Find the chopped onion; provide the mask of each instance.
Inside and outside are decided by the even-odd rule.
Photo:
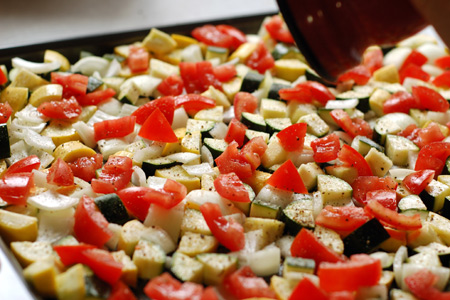
[[[110,63],[110,64],[107,70],[104,75],[104,77],[113,77],[119,74],[121,69],[121,64],[115,59],[113,59]]]
[[[175,109],[174,114],[172,125],[172,129],[174,129],[186,127],[187,121],[189,117],[183,107],[182,107]]]
[[[141,168],[137,166],[133,166],[133,172],[132,176],[131,181],[135,186],[139,186],[143,187],[147,186],[146,177],[145,173]]]
[[[18,57],[14,57],[11,61],[13,67],[16,68],[21,68],[26,69],[36,74],[39,74],[48,73],[59,69],[61,64],[57,61],[51,62],[45,62],[41,63],[31,62]]]
[[[194,160],[199,158],[200,156],[201,155],[197,154],[189,152],[180,152],[172,154],[171,154],[165,157],[171,160],[185,164],[192,162]]]
[[[144,148],[136,150],[133,156],[133,160],[137,162],[137,163],[141,163],[145,160],[160,157],[164,147],[164,144],[162,145],[158,143],[154,143],[154,144]]]
[[[47,191],[34,196],[30,196],[27,201],[31,204],[42,210],[53,211],[62,210],[77,205],[79,200],[78,198],[69,197],[51,190],[47,190]]]
[[[95,56],[89,56],[81,59],[76,63],[72,66],[72,72],[79,72],[83,74],[84,75],[90,76],[96,71],[98,71],[101,75],[103,78],[106,73],[109,67],[110,63],[109,61],[103,58]]]
[[[212,168],[214,165],[214,159],[212,155],[210,150],[205,146],[203,145],[201,148],[201,158],[202,162],[208,163]]]
[[[84,122],[82,121],[78,121],[72,125],[75,130],[76,130],[82,141],[85,145],[91,148],[95,148],[97,144],[94,137],[94,131],[93,127],[88,125]]]
[[[226,135],[228,128],[228,127],[225,123],[221,122],[218,123],[217,122],[213,129],[212,128],[209,132],[212,137],[216,139],[224,139]],[[234,112],[233,115],[234,117]]]
[[[40,210],[37,216],[39,225],[39,229],[38,234],[37,241],[46,241],[52,243],[57,241],[69,235],[73,234],[74,216],[75,209],[71,207],[66,209],[55,211]]]
[[[28,129],[24,129],[24,137],[26,144],[37,149],[40,149],[49,153],[52,153],[55,148],[55,145],[52,140],[51,137],[41,135],[32,130]]]
[[[182,168],[190,175],[200,177],[204,174],[209,175],[214,175],[215,173],[210,164],[208,163],[201,163],[203,164],[193,165],[183,165]]]

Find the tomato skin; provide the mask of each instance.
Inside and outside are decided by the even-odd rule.
[[[450,86],[450,71],[444,71],[443,73],[437,76],[433,79],[432,83],[437,87],[449,88]]]
[[[107,299],[108,300],[135,300],[137,299],[127,285],[125,284],[120,280],[119,279],[112,287],[111,292]]]
[[[328,292],[343,291],[356,291],[359,287],[376,285],[381,277],[382,273],[381,260],[373,258],[366,254],[356,254],[351,256],[349,261],[345,262],[335,262],[337,263],[325,262],[319,265],[318,274],[321,288]]]
[[[404,279],[404,281],[411,292],[417,297],[424,300],[446,300],[450,299],[450,292],[442,292],[437,289],[434,285],[438,280],[438,276],[426,268],[424,268],[415,273],[407,276]]]
[[[124,205],[131,214],[140,220],[144,221],[147,215],[151,202],[148,196],[149,191],[149,187],[129,187],[123,189],[116,192],[119,197],[122,201]]]
[[[213,108],[217,105],[216,104],[215,101],[199,94],[184,94],[175,97],[175,108],[184,107],[184,108],[188,114],[194,114],[199,111],[204,109]]]
[[[115,138],[124,137],[133,132],[135,126],[136,120],[136,116],[127,116],[117,119],[107,120],[100,122],[94,123],[93,128],[94,126],[94,137],[96,141],[109,138]]]
[[[6,75],[0,67],[0,85],[2,85],[8,82],[8,79]]]
[[[40,159],[35,155],[31,155],[29,156],[24,158],[12,164],[7,170],[5,174],[22,173],[31,172],[40,168]]]
[[[72,74],[68,75],[62,74],[55,72],[51,72],[51,83],[60,84],[63,88],[63,98],[69,98],[72,96],[78,97],[86,94],[89,79],[87,76],[79,74]]]
[[[418,195],[420,194],[433,179],[436,172],[432,170],[428,170],[424,169],[426,170],[420,170],[410,174],[405,177],[403,181],[404,186],[412,193]]]
[[[218,157],[214,160],[221,174],[224,174],[233,172],[241,179],[247,178],[252,176],[253,172],[252,166],[243,155],[239,153],[238,146],[237,142],[233,142],[229,144],[225,151]]]
[[[241,118],[242,113],[245,112],[254,113],[258,106],[258,99],[253,94],[246,92],[238,92],[234,97],[233,105],[234,107],[234,114],[236,119],[240,120]]]
[[[226,277],[224,283],[226,289],[238,299],[246,299],[250,298],[257,297],[271,298],[276,299],[276,295],[270,288],[263,278],[255,276],[255,275],[249,266],[244,266]]]
[[[377,47],[375,48],[374,48],[364,52],[363,57],[363,61],[362,63],[369,71],[372,74],[377,70],[383,66],[383,53],[381,49],[382,48]]]
[[[229,173],[227,174],[220,174],[214,181],[214,186],[219,195],[229,200],[240,202],[251,202],[247,190],[242,182],[239,178],[235,173]]]
[[[132,167],[133,163],[131,158],[124,156],[110,156],[107,161],[103,167],[98,179],[92,179],[92,187],[95,192],[100,193],[108,193],[125,188],[131,180],[131,178],[133,171]],[[106,183],[112,186],[114,190],[102,191],[102,187],[108,187],[108,185],[103,184],[97,185],[95,184],[101,182]]]
[[[250,164],[253,171],[261,164],[261,157],[265,152],[267,148],[267,144],[261,136],[259,137],[255,137],[248,141],[241,150],[240,153],[244,160]]]
[[[445,165],[445,161],[450,154],[450,143],[444,142],[433,142],[423,147],[419,152],[417,160],[415,166],[415,171],[429,169],[435,171],[435,177],[440,175]]]
[[[159,92],[165,96],[176,96],[182,94],[184,87],[183,81],[181,77],[179,75],[173,74],[164,79],[158,86],[157,89]]]
[[[420,102],[413,96],[409,93],[404,91],[400,91],[391,95],[391,97],[386,100],[383,104],[383,110],[384,114],[396,112],[400,112],[408,114],[410,109],[421,108]]]
[[[323,208],[319,214],[316,219],[316,224],[337,231],[352,231],[356,229],[368,221],[369,219],[363,208],[359,207],[336,207],[328,205]]]
[[[17,205],[27,205],[27,199],[30,194],[30,190],[34,187],[34,180],[33,173],[29,172],[24,173],[11,173],[3,175],[0,181],[0,197],[5,201],[10,204]]]
[[[187,93],[199,94],[207,90],[211,85],[215,88],[221,90],[222,86],[221,82],[215,77],[212,64],[208,61],[203,61],[199,62],[181,62],[179,65],[180,71],[180,75]]]
[[[450,69],[450,55],[446,55],[436,59],[434,62],[435,65],[443,69]]]
[[[190,282],[186,282],[182,283],[172,277],[169,273],[166,272],[161,275],[152,279],[148,282],[144,288],[144,292],[150,299],[161,300],[200,300],[203,292],[203,287],[202,285]]]
[[[434,90],[430,88],[423,86],[413,86],[412,89],[412,94],[421,104],[423,108],[434,111],[442,112],[446,112],[450,107],[448,101],[444,97]]]
[[[233,50],[239,47],[239,46],[247,41],[246,35],[241,31],[235,27],[230,25],[222,24],[216,26],[217,30],[231,37],[232,38],[231,49]]]
[[[171,125],[173,121],[174,112],[175,108],[175,98],[171,96],[166,96],[151,101],[141,106],[130,115],[135,116],[137,124],[143,125],[146,120],[157,107],[160,110],[166,118]]]
[[[165,117],[163,113],[157,107],[149,116],[145,121],[139,131],[138,135],[144,138],[155,141],[170,143],[178,142],[178,139],[171,127],[171,125]]]
[[[284,26],[283,21],[279,15],[274,15],[276,16],[272,16],[270,20],[265,24],[265,27],[270,36],[277,41],[284,42],[284,43],[293,44],[294,40],[289,30]]]
[[[236,141],[237,142],[239,147],[242,147],[244,143],[246,130],[247,130],[247,127],[236,119],[234,118],[230,121],[226,135],[224,139],[227,143],[232,143],[230,142]]]
[[[276,188],[291,192],[307,194],[308,192],[295,166],[291,160],[288,160],[282,164],[271,176],[266,183]]]
[[[437,123],[431,122],[427,127],[417,130],[417,134],[418,136],[413,140],[420,148],[433,142],[439,142],[445,139],[444,135],[441,131],[439,126]]]
[[[329,162],[327,161],[335,160],[338,156],[339,151],[341,146],[339,138],[336,134],[332,133],[322,138],[315,139],[311,142],[311,146],[314,152],[314,156],[313,157],[315,162],[322,163]]]
[[[74,227],[74,232],[78,240],[81,242],[94,245],[98,247],[102,247],[114,234],[108,229],[108,222],[98,209],[95,204],[93,199],[85,195],[83,195],[78,205],[74,215],[75,219]]]
[[[372,190],[367,192],[366,197],[366,203],[368,203],[372,201],[376,201],[378,202],[385,207],[391,210],[396,211],[397,211],[397,194],[395,190],[387,189],[379,189],[375,190]]]
[[[94,274],[104,281],[112,285],[116,283],[120,278],[122,271],[123,266],[122,263],[115,261],[112,255],[108,251],[101,249],[88,249],[83,251],[84,263],[90,267],[93,270]]]
[[[63,160],[59,157],[52,165],[49,169],[49,173],[47,175],[47,181],[49,184],[53,184],[61,186],[69,186],[74,184],[74,176],[72,170],[68,164]]]
[[[216,292],[214,287],[210,286],[209,286],[205,288],[201,298],[201,300],[219,300],[219,299]]]
[[[237,75],[237,71],[235,67],[236,66],[229,64],[231,65],[220,65],[213,68],[213,73],[216,78],[221,82],[226,82],[232,79]]]
[[[7,122],[11,115],[13,111],[12,108],[8,102],[3,102],[5,103],[0,103],[0,123],[2,124]]]
[[[409,64],[405,66],[403,66],[399,71],[400,81],[403,85],[404,80],[409,77],[419,79],[423,81],[428,82],[430,78],[430,75],[426,72],[422,70],[421,66],[419,66],[415,64]]]
[[[307,81],[297,84],[295,87],[291,88],[280,89],[279,92],[281,99],[286,100],[293,100],[302,103],[311,103],[314,101],[318,101],[321,105],[325,105],[330,100],[335,99],[335,96],[330,92],[326,86],[318,82],[312,81]]]
[[[401,67],[400,70],[404,67],[409,66],[407,65],[413,64],[420,67],[424,65],[427,61],[428,60],[426,56],[414,49],[411,52],[406,58]]]
[[[342,74],[338,77],[338,82],[341,82],[352,81],[357,85],[363,85],[367,84],[367,83],[371,77],[371,73],[367,67],[363,65],[360,65],[353,68]]]
[[[335,109],[330,112],[331,116],[336,123],[347,133],[353,138],[359,135],[367,137],[371,139],[373,134],[373,131],[370,126],[365,120],[358,118],[351,119],[347,112],[341,109]]]
[[[132,44],[129,48],[129,55],[127,59],[127,62],[128,66],[132,73],[137,73],[146,71],[148,69],[149,65],[150,56],[148,52],[145,48],[136,46]]]
[[[326,86],[318,82],[314,81],[307,81],[296,85],[299,86],[306,86],[310,91],[312,95],[313,99],[325,106],[328,101],[329,100],[334,100],[335,96],[330,92]]]
[[[343,162],[344,164],[348,166],[354,167],[356,168],[358,172],[358,176],[370,176],[373,174],[369,165],[362,155],[349,145],[345,144],[341,149],[338,154],[338,156],[339,160]]]
[[[396,229],[403,230],[413,230],[420,229],[422,226],[420,217],[419,213],[411,216],[400,214],[395,211],[385,207],[377,201],[371,201],[364,207],[366,213],[378,219],[381,223],[386,224],[391,227]]]
[[[231,251],[238,251],[244,248],[245,244],[245,239],[244,230],[241,224],[237,223],[234,219],[227,220],[222,214],[220,208],[218,204],[208,202],[200,205],[200,210],[206,222],[212,233],[217,239],[221,244]]]
[[[303,278],[296,286],[292,292],[289,298],[289,300],[308,300],[312,299],[317,300],[327,300],[329,299],[327,294],[313,283],[308,277],[303,277]]]
[[[96,176],[96,170],[102,167],[103,161],[103,157],[101,154],[97,154],[91,157],[82,157],[73,162],[68,163],[74,175],[75,176],[89,182]]]
[[[383,189],[387,189],[395,191],[398,185],[396,181],[392,177],[387,177],[381,178],[377,176],[359,176],[352,184],[353,193],[353,197],[360,205],[365,205],[369,202],[366,198],[367,193],[371,191]]]
[[[234,42],[232,37],[224,33],[212,25],[206,25],[199,27],[195,28],[191,33],[193,37],[201,42],[205,43],[207,45],[221,47],[226,48],[230,48]]]
[[[77,101],[78,101],[80,105],[84,106],[91,105],[97,105],[102,102],[109,99],[114,96],[115,96],[116,92],[111,88],[108,88],[104,90],[99,90],[80,96],[77,97]]]
[[[81,257],[83,252],[88,249],[94,249],[97,247],[96,246],[89,244],[83,243],[79,243],[81,244],[73,245],[57,245],[53,246],[53,250],[57,253],[61,261],[65,266],[69,266],[77,263],[80,262]]]
[[[82,113],[82,108],[79,104],[75,97],[71,97],[71,98],[60,101],[44,102],[36,109],[45,116],[50,118],[59,119],[72,119],[77,117]]]
[[[263,43],[259,43],[256,48],[249,57],[246,62],[246,65],[262,74],[266,71],[274,67],[275,63],[275,61],[271,54]]]
[[[303,148],[304,143],[304,139],[306,135],[307,127],[307,123],[296,123],[280,131],[277,136],[281,144],[285,150],[289,152],[296,151],[300,152]]]

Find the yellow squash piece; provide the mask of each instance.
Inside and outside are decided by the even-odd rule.
[[[47,49],[44,54],[44,62],[55,62],[55,61],[60,63],[60,71],[65,72],[70,70],[70,63],[69,61],[65,56],[60,53],[56,51]]]
[[[161,155],[163,156],[167,156],[167,155],[179,152],[181,152],[181,142],[184,137],[186,134],[186,128],[182,127],[183,128],[178,128],[174,130],[174,132],[178,139],[178,142],[172,143],[166,143],[163,150]]]
[[[218,243],[217,239],[213,236],[204,235],[199,233],[190,232],[186,232],[182,237],[179,243],[177,251],[186,255],[193,257],[199,254],[204,253],[212,253],[216,251],[218,247]]]
[[[43,136],[47,136],[51,138],[56,147],[62,144],[72,141],[79,141],[80,137],[75,129],[73,128],[71,123],[63,121],[57,120],[52,120],[48,126],[41,133]]]
[[[52,298],[56,296],[56,278],[60,271],[56,265],[54,257],[48,257],[36,261],[24,269],[24,276],[27,281],[34,287],[39,294],[45,297],[52,297]]]
[[[377,70],[373,73],[373,78],[376,82],[377,81],[392,83],[398,83],[400,82],[400,78],[399,73],[395,65],[386,65],[388,66],[384,66]]]
[[[16,87],[8,86],[6,89],[1,92],[0,98],[0,102],[4,103],[7,102],[9,103],[14,112],[20,111],[22,109],[26,106],[28,99],[29,89],[26,87]]]
[[[198,44],[199,42],[195,39],[191,37],[183,35],[177,34],[171,34],[172,39],[175,40],[176,44],[177,44],[177,48],[184,48],[190,45],[194,44]]]
[[[84,268],[82,264],[76,264],[63,273],[56,276],[56,283],[57,299],[80,300],[85,299],[86,286],[85,285],[85,273]]]
[[[37,237],[38,233],[38,221],[36,217],[29,216],[8,211],[4,210],[0,210],[0,235],[7,244],[14,241],[35,241]]]
[[[185,185],[188,191],[189,192],[195,189],[200,189],[201,186],[199,178],[188,174],[181,166],[178,165],[168,169],[160,169],[155,171],[155,176],[160,177],[171,179],[176,181]]]
[[[245,219],[244,226],[244,232],[248,232],[260,229],[262,229],[264,234],[263,236],[264,246],[274,242],[282,236],[284,230],[285,224],[279,220],[263,218],[249,217]]]
[[[31,95],[29,99],[29,103],[36,107],[45,102],[58,101],[62,99],[63,88],[61,85],[57,84],[48,84],[40,87],[35,90]]]
[[[310,67],[309,66],[299,60],[295,59],[280,59],[275,62],[275,66],[274,68],[276,77],[293,82],[294,81],[300,76],[304,75],[306,70]]]
[[[257,45],[256,43],[252,43],[246,42],[248,43],[244,43],[237,48],[230,56],[228,60],[232,60],[236,58],[240,59],[239,60],[239,63],[245,63],[245,62],[248,58],[254,51],[256,49]]]
[[[87,156],[88,157],[94,156],[96,154],[95,150],[88,147],[78,141],[71,141],[62,144],[57,147],[54,152],[53,155],[56,159],[60,158],[67,162],[71,162],[77,160],[78,158]]]
[[[122,263],[123,267],[122,269],[121,280],[126,284],[133,287],[136,287],[137,283],[138,272],[136,266],[129,256],[122,250],[114,252],[111,253],[115,261]]]
[[[24,69],[20,69],[17,74],[13,81],[11,82],[10,86],[13,87],[25,87],[31,90],[32,91],[36,90],[40,86],[48,84],[49,82],[37,75],[28,70]]]
[[[142,45],[150,51],[160,54],[171,52],[173,50],[177,47],[177,43],[170,35],[155,28],[153,28],[147,36],[143,39]]]
[[[21,265],[25,267],[41,259],[45,259],[45,258],[53,256],[53,248],[49,242],[41,241],[32,242],[28,241],[18,241],[10,243],[10,246],[13,253]]]

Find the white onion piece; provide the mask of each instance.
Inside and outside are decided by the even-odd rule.
[[[49,153],[52,153],[55,148],[55,145],[52,140],[51,137],[41,135],[32,130],[28,129],[24,129],[24,137],[26,144],[33,147],[37,149],[41,149]]]
[[[24,123],[41,124],[46,122],[50,119],[41,114],[38,110],[37,112],[37,108],[30,104],[28,104],[25,108],[15,114],[15,117],[19,119]]]
[[[448,55],[444,47],[438,45],[433,43],[427,43],[418,47],[417,50],[419,52],[428,58],[428,63],[429,63],[433,64],[436,59],[444,56]]]
[[[167,158],[174,161],[179,162],[183,164],[186,164],[193,161],[194,160],[199,158],[200,156],[201,155],[189,152],[180,152],[172,154],[171,154],[165,157]]]
[[[89,56],[81,59],[71,67],[72,72],[80,72],[84,75],[91,76],[96,71],[97,71],[101,74],[102,78],[106,72],[107,71],[110,64],[111,63],[107,60],[103,58],[95,56]]]
[[[202,162],[208,163],[212,168],[214,165],[214,159],[210,151],[207,147],[203,145],[201,149],[201,158]]]
[[[52,243],[57,241],[73,233],[74,215],[75,209],[71,207],[69,208],[57,211],[52,211],[40,210],[37,216],[39,225],[38,237],[37,240],[40,241],[46,241]]]
[[[29,203],[35,206],[40,209],[49,211],[53,211],[62,210],[67,208],[72,207],[78,204],[79,198],[69,197],[51,190],[48,190],[44,192],[34,196],[30,196],[27,201]]]
[[[223,122],[228,123],[234,118],[235,118],[234,110],[234,106],[230,106],[228,109],[224,110],[223,117]]]
[[[95,148],[95,147],[97,143],[95,140],[94,135],[94,131],[93,127],[88,125],[84,122],[82,121],[78,121],[72,125],[75,130],[76,130],[82,141],[85,145],[91,148]]]
[[[104,77],[113,77],[119,74],[121,69],[121,64],[115,59],[113,59],[110,63],[110,64],[107,70],[104,75]]]
[[[149,176],[147,180],[147,183],[148,187],[158,190],[164,189],[163,188],[166,182],[166,178],[159,177],[153,176]]]
[[[397,251],[394,257],[393,265],[393,269],[395,280],[397,284],[397,286],[402,287],[403,285],[403,270],[402,272],[403,262],[407,260],[408,255],[408,252],[406,247],[404,246],[400,246]]]
[[[14,57],[11,61],[13,67],[16,68],[21,68],[26,69],[36,74],[40,74],[47,73],[54,71],[60,68],[60,63],[56,61],[52,62],[45,62],[41,63],[31,62],[18,57]]]
[[[412,52],[412,49],[407,47],[399,47],[390,51],[384,56],[383,61],[383,65],[393,65],[398,69],[400,69],[407,56]]]
[[[141,168],[137,166],[133,166],[133,173],[131,178],[131,182],[136,186],[144,187],[147,186],[146,177],[145,173]]]
[[[200,177],[204,174],[209,175],[214,175],[215,173],[210,164],[208,163],[201,163],[203,164],[193,165],[183,165],[182,168],[190,175]]]
[[[153,144],[145,148],[136,150],[133,156],[133,160],[137,162],[137,163],[141,163],[145,160],[160,157],[164,147],[164,144],[156,143]]]
[[[151,96],[161,82],[162,80],[159,78],[154,77],[149,75],[140,75],[129,78],[120,86],[121,91],[129,88],[134,83],[139,90],[139,92],[140,96],[147,97]]]
[[[174,114],[172,125],[171,124],[172,129],[174,129],[186,127],[187,121],[189,118],[189,117],[183,107],[182,107],[175,109]]]
[[[224,139],[226,135],[228,128],[228,127],[225,123],[221,122],[218,123],[217,122],[213,129],[212,128],[209,132],[212,137],[216,139]],[[233,115],[234,117],[234,112]],[[225,117],[224,118],[225,120]]]
[[[32,170],[34,182],[37,187],[50,188],[51,188],[51,186],[47,181],[47,174],[42,171],[38,170]]]
[[[103,101],[97,106],[99,110],[100,110],[110,115],[118,117],[121,111],[123,103],[118,100],[114,98],[110,98],[107,100]]]

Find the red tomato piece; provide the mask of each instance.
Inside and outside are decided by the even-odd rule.
[[[139,131],[138,135],[144,138],[155,141],[169,143],[173,143],[178,142],[178,139],[171,127],[171,125],[165,117],[163,113],[157,107],[150,115],[146,120]]]
[[[347,112],[341,109],[335,109],[330,112],[331,116],[336,123],[347,133],[352,137],[360,136],[364,136],[372,139],[373,131],[370,126],[365,120],[358,118],[351,119]]]
[[[334,160],[338,157],[338,155],[340,148],[340,142],[339,138],[336,134],[332,133],[322,138],[315,139],[311,142],[311,146],[314,152],[314,156],[313,157],[315,162],[322,163]]]
[[[55,72],[51,72],[51,83],[60,84],[63,88],[63,98],[69,98],[73,96],[77,97],[86,94],[88,85],[89,77],[79,74],[72,74],[68,75]]]
[[[54,251],[57,253],[61,261],[65,266],[69,266],[78,263],[82,260],[82,254],[85,250],[90,249],[94,249],[97,247],[96,246],[88,244],[82,243],[75,245],[57,245],[53,246]]]
[[[287,100],[287,101],[291,100],[296,101],[300,103],[310,103],[313,101],[313,97],[310,88],[304,85],[298,85],[292,88],[284,88],[279,90],[278,92],[282,100]]]
[[[411,64],[413,64],[420,67],[424,65],[427,61],[428,60],[426,56],[416,50],[412,50],[410,54],[407,56],[400,69],[400,72],[402,68]]]
[[[341,149],[338,154],[338,156],[339,160],[343,162],[344,164],[348,166],[354,167],[356,168],[358,172],[358,176],[371,176],[372,174],[371,168],[365,159],[360,153],[350,146],[346,144],[345,143]]]
[[[0,180],[0,198],[10,204],[17,205],[27,205],[27,199],[30,194],[30,190],[34,187],[34,180],[33,173],[29,172],[24,173],[8,173],[4,175]]]
[[[397,194],[395,190],[387,189],[379,189],[375,190],[372,190],[367,192],[366,197],[366,203],[368,203],[374,200],[378,202],[383,205],[383,206],[392,210],[395,211],[397,210]]]
[[[32,172],[32,170],[37,170],[40,166],[40,159],[35,155],[31,155],[29,156],[24,158],[12,164],[7,170],[5,174],[19,173],[23,173]]]
[[[209,286],[205,288],[201,298],[201,300],[219,300],[217,293],[214,287],[210,286]]]
[[[278,132],[277,136],[282,146],[285,150],[289,152],[296,151],[300,152],[303,149],[304,139],[306,135],[307,127],[307,123],[296,123]]]
[[[169,209],[173,207],[179,203],[183,198],[179,198],[175,199],[175,197],[168,193],[160,190],[150,189],[149,189],[146,194],[145,196],[149,201],[167,209]]]
[[[236,119],[240,120],[241,118],[242,113],[245,112],[254,113],[258,106],[258,99],[253,94],[246,92],[238,92],[234,97],[233,105],[234,109],[234,114]]]
[[[420,102],[413,96],[409,93],[405,91],[400,91],[391,95],[383,104],[383,110],[384,114],[396,112],[400,112],[408,114],[410,109],[421,108]]]
[[[270,288],[264,279],[255,275],[249,266],[244,266],[226,277],[224,283],[226,289],[238,299],[257,298],[259,297],[276,299],[276,295]]]
[[[213,70],[214,76],[221,82],[226,82],[232,79],[237,76],[237,71],[235,66],[231,64],[225,64],[214,67]]]
[[[96,276],[102,280],[112,285],[116,283],[120,278],[122,271],[123,266],[121,262],[116,261],[112,255],[108,251],[101,249],[87,249],[82,252],[83,258],[83,263],[90,267]]]
[[[76,97],[80,105],[84,106],[93,105],[98,105],[98,104],[115,96],[116,92],[111,88],[108,88],[104,90],[99,90],[80,96]]]
[[[101,154],[97,154],[91,157],[82,157],[73,162],[68,163],[71,168],[74,175],[75,176],[89,182],[96,177],[96,170],[102,167],[103,161],[103,157]]]
[[[244,143],[246,130],[247,130],[247,127],[236,119],[234,117],[229,124],[227,132],[225,137],[224,140],[228,143],[235,141],[238,143],[239,147],[242,147]]]
[[[132,44],[129,48],[129,55],[127,59],[127,64],[132,73],[135,73],[144,72],[148,69],[149,65],[150,56],[148,52],[145,48],[133,45]]]
[[[359,207],[336,207],[328,205],[323,208],[319,214],[316,219],[316,224],[324,227],[338,231],[346,231],[350,232],[356,229],[368,221],[369,219],[363,208]]]
[[[450,71],[444,71],[443,73],[435,77],[432,81],[433,84],[437,87],[449,88],[450,86]]]
[[[266,24],[265,22],[265,27],[270,36],[275,40],[280,42],[292,44],[294,43],[294,40],[289,30],[284,23],[283,19],[278,15],[274,15]]]
[[[233,37],[225,33],[220,30],[215,26],[211,25],[205,25],[200,27],[195,28],[191,33],[194,38],[203,43],[207,45],[220,47],[227,48],[231,48],[234,42]]]
[[[421,130],[414,124],[409,124],[405,129],[398,133],[397,134],[397,135],[405,137],[413,141],[415,139],[418,137],[418,132]]]
[[[50,118],[59,119],[71,119],[79,116],[82,112],[82,108],[79,104],[75,97],[72,97],[68,99],[63,99],[62,101],[58,101],[44,102],[36,109],[45,116]]]
[[[252,164],[250,164],[244,156],[239,153],[238,146],[237,142],[231,142],[228,146],[224,152],[220,156],[215,159],[215,162],[221,174],[224,174],[234,172],[241,179],[251,177],[253,173]]]
[[[303,277],[303,278],[296,286],[292,292],[289,298],[289,300],[308,300],[312,299],[317,300],[328,300],[329,298],[327,294],[313,283],[308,277]]]
[[[107,120],[95,123],[93,124],[94,130],[94,137],[96,141],[102,140],[103,139],[124,137],[135,131],[134,130],[136,120],[136,116],[127,116],[117,119]]]
[[[450,300],[450,292],[442,292],[435,287],[435,285],[439,279],[438,276],[426,268],[423,269],[405,277],[404,281],[413,295],[421,299],[426,300]]]
[[[214,181],[214,186],[219,195],[225,198],[233,201],[242,202],[250,202],[250,197],[249,199],[248,191],[243,183],[235,173],[230,173],[226,174],[220,174]]]
[[[224,218],[221,212],[219,205],[211,202],[207,202],[200,206],[200,210],[206,222],[212,233],[217,239],[221,244],[231,251],[238,251],[244,248],[245,244],[245,239],[244,230],[241,224],[237,223],[234,219],[228,219]]]
[[[435,170],[431,170],[423,169],[425,170],[420,170],[410,174],[405,177],[403,181],[404,186],[412,193],[418,195],[420,194],[433,179],[435,174]]]
[[[416,214],[411,216],[404,215],[385,207],[377,201],[371,201],[364,207],[366,213],[378,219],[381,223],[389,226],[396,229],[401,230],[413,230],[420,229],[422,226],[420,215]]]
[[[290,159],[282,164],[271,176],[266,183],[276,188],[284,190],[291,192],[306,194],[308,192],[301,178],[297,169]]]
[[[381,178],[377,176],[359,176],[352,184],[353,193],[353,197],[358,203],[365,206],[368,202],[366,198],[367,193],[371,191],[383,189],[387,189],[395,191],[398,185],[396,181],[392,177],[387,177]]]
[[[115,189],[111,192],[125,188],[128,184],[130,182],[133,171],[132,168],[133,164],[131,158],[124,156],[110,156],[105,164],[102,169],[98,178],[92,180],[92,187],[95,192],[101,193],[105,193],[95,188],[94,182],[98,183],[99,181],[111,184]]]
[[[357,85],[363,85],[367,84],[367,83],[371,77],[371,73],[367,67],[363,65],[359,65],[349,70],[342,74],[338,77],[338,82],[341,82],[352,81]]]
[[[47,175],[47,183],[62,186],[69,186],[74,184],[74,176],[72,170],[68,164],[63,160],[59,157],[52,165],[49,169],[49,171]]]
[[[114,234],[107,228],[109,223],[101,213],[96,206],[93,199],[85,195],[83,195],[78,205],[74,215],[75,219],[74,228],[74,232],[77,238],[81,242],[86,243],[94,245],[98,247],[102,247]]]
[[[166,272],[161,275],[152,279],[148,282],[144,288],[144,292],[150,299],[161,300],[201,300],[203,289],[202,285],[190,282],[186,282],[182,283],[172,277],[169,273]]]
[[[383,66],[383,53],[381,49],[382,48],[376,47],[365,51],[363,55],[363,61],[362,63],[369,71],[372,74],[377,70]]]
[[[263,43],[259,43],[256,48],[249,57],[246,62],[246,65],[262,74],[263,74],[268,70],[274,67],[275,63],[275,61],[271,54],[267,48]]]
[[[434,63],[437,66],[443,69],[450,69],[450,55],[447,55],[436,59]]]
[[[217,30],[231,37],[232,38],[231,49],[233,50],[239,47],[239,46],[247,41],[246,35],[241,31],[235,27],[230,25],[222,24],[216,26]]]
[[[381,261],[366,254],[356,254],[351,256],[349,261],[343,262],[325,262],[319,265],[318,274],[321,288],[327,292],[342,291],[355,291],[364,286],[372,286],[377,284],[382,274],[382,270]]]
[[[408,64],[410,65],[403,66],[399,71],[400,82],[403,84],[404,80],[409,77],[419,79],[426,82],[430,79],[430,75],[426,72],[419,66],[414,64]]]
[[[171,201],[165,205],[161,205],[164,207],[168,209],[169,209],[175,206],[179,203],[185,198],[187,194],[187,190],[186,186],[174,180],[170,179],[166,179],[166,181],[163,188],[163,191],[171,195]]]
[[[151,101],[141,106],[130,115],[137,117],[136,118],[136,123],[143,125],[146,120],[153,112],[157,107],[161,111],[166,118],[169,123],[172,124],[174,115],[175,105],[175,101],[174,97],[166,96],[167,97],[162,97]]]
[[[199,62],[181,62],[179,65],[180,71],[180,75],[182,79],[185,88],[188,93],[199,94],[207,90],[211,85],[217,89],[221,90],[222,86],[221,82],[215,77],[212,64],[208,61],[203,61]]]
[[[329,100],[333,100],[336,98],[335,97],[329,90],[326,86],[318,82],[314,81],[307,81],[297,85],[297,87],[299,86],[303,86],[307,87],[310,91],[312,96],[312,99],[319,102],[320,104],[325,105]]]
[[[260,165],[261,161],[261,157],[265,152],[268,146],[267,145],[263,138],[260,136],[261,137],[256,137],[252,138],[249,142],[247,142],[241,150],[240,153],[244,160],[248,162],[251,166],[252,170],[256,170],[256,168]]]
[[[119,279],[112,287],[111,292],[107,299],[108,300],[137,300],[130,288],[120,280]]]
[[[2,85],[8,82],[8,79],[6,75],[0,67],[0,85]]]
[[[356,296],[354,292],[350,291],[339,291],[335,292],[329,293],[328,298],[328,300],[356,300]]]
[[[435,177],[441,174],[445,164],[446,160],[450,154],[450,143],[442,142],[433,142],[423,147],[419,152],[418,157],[416,161],[415,168],[416,171],[421,170],[429,169],[435,171]]]
[[[183,94],[185,95],[180,95],[175,97],[175,108],[184,107],[187,113],[191,114],[195,114],[197,112],[201,110],[210,108],[214,108],[216,105],[215,101],[211,99],[201,95],[197,94]]]
[[[432,122],[427,125],[427,127],[416,130],[413,134],[417,134],[417,138],[416,136],[412,141],[417,144],[420,148],[433,142],[439,142],[445,139],[445,137],[440,128],[438,124],[434,122]]]
[[[147,215],[149,208],[151,204],[151,201],[148,195],[151,189],[147,187],[129,187],[121,190],[117,191],[117,194],[122,201],[124,205],[131,214],[140,220],[144,221]]]
[[[158,86],[157,89],[159,92],[165,96],[176,96],[182,94],[184,87],[183,81],[181,77],[179,75],[173,74],[164,79]]]
[[[449,108],[449,104],[447,100],[440,94],[434,90],[430,88],[423,86],[413,86],[412,89],[412,94],[421,104],[424,109],[441,112],[446,112]]]
[[[10,117],[13,111],[11,106],[10,106],[8,102],[3,102],[5,103],[0,103],[0,123],[6,123]]]
[[[291,246],[290,252],[292,256],[297,257],[309,258],[315,260],[317,268],[323,262],[340,262],[345,261],[345,256],[340,255],[330,248],[329,248],[324,244],[309,230],[302,228],[295,238]]]

